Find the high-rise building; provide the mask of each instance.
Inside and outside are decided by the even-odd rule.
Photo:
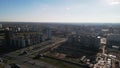
[[[2,28],[2,24],[0,24],[0,28]]]
[[[43,33],[46,39],[52,39],[52,32],[50,28],[46,28],[46,30],[45,28]]]
[[[108,34],[107,37],[107,46],[109,47],[116,46],[120,46],[120,34]]]

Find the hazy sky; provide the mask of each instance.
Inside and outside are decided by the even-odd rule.
[[[40,22],[120,22],[120,0],[0,0],[0,21],[17,21]]]

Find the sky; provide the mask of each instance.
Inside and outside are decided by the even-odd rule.
[[[119,23],[120,21],[120,0],[0,0],[0,21],[4,21],[25,22],[79,22],[97,22],[106,23],[115,22]]]

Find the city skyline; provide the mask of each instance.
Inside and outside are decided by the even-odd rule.
[[[20,22],[93,22],[91,23],[97,22],[106,23],[115,22],[119,23],[120,21],[120,0],[1,0],[0,3],[0,21]]]

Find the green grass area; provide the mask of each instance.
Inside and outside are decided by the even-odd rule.
[[[4,58],[3,63],[8,63],[10,61],[6,59],[5,60]]]
[[[5,39],[4,36],[0,36],[1,41],[3,39]]]
[[[5,68],[5,64],[0,63],[0,68]]]
[[[21,52],[20,51],[16,51],[12,54],[17,55],[19,55]]]
[[[40,61],[43,61],[48,63],[59,67],[60,68],[80,68],[78,66],[71,64],[60,61],[47,58],[41,58]]]
[[[36,56],[36,54],[31,54],[27,56],[30,58],[32,58]]]
[[[0,68],[5,68],[6,66],[7,65],[11,62],[9,60],[4,58],[4,60],[2,57],[3,62],[1,63],[0,61]]]

